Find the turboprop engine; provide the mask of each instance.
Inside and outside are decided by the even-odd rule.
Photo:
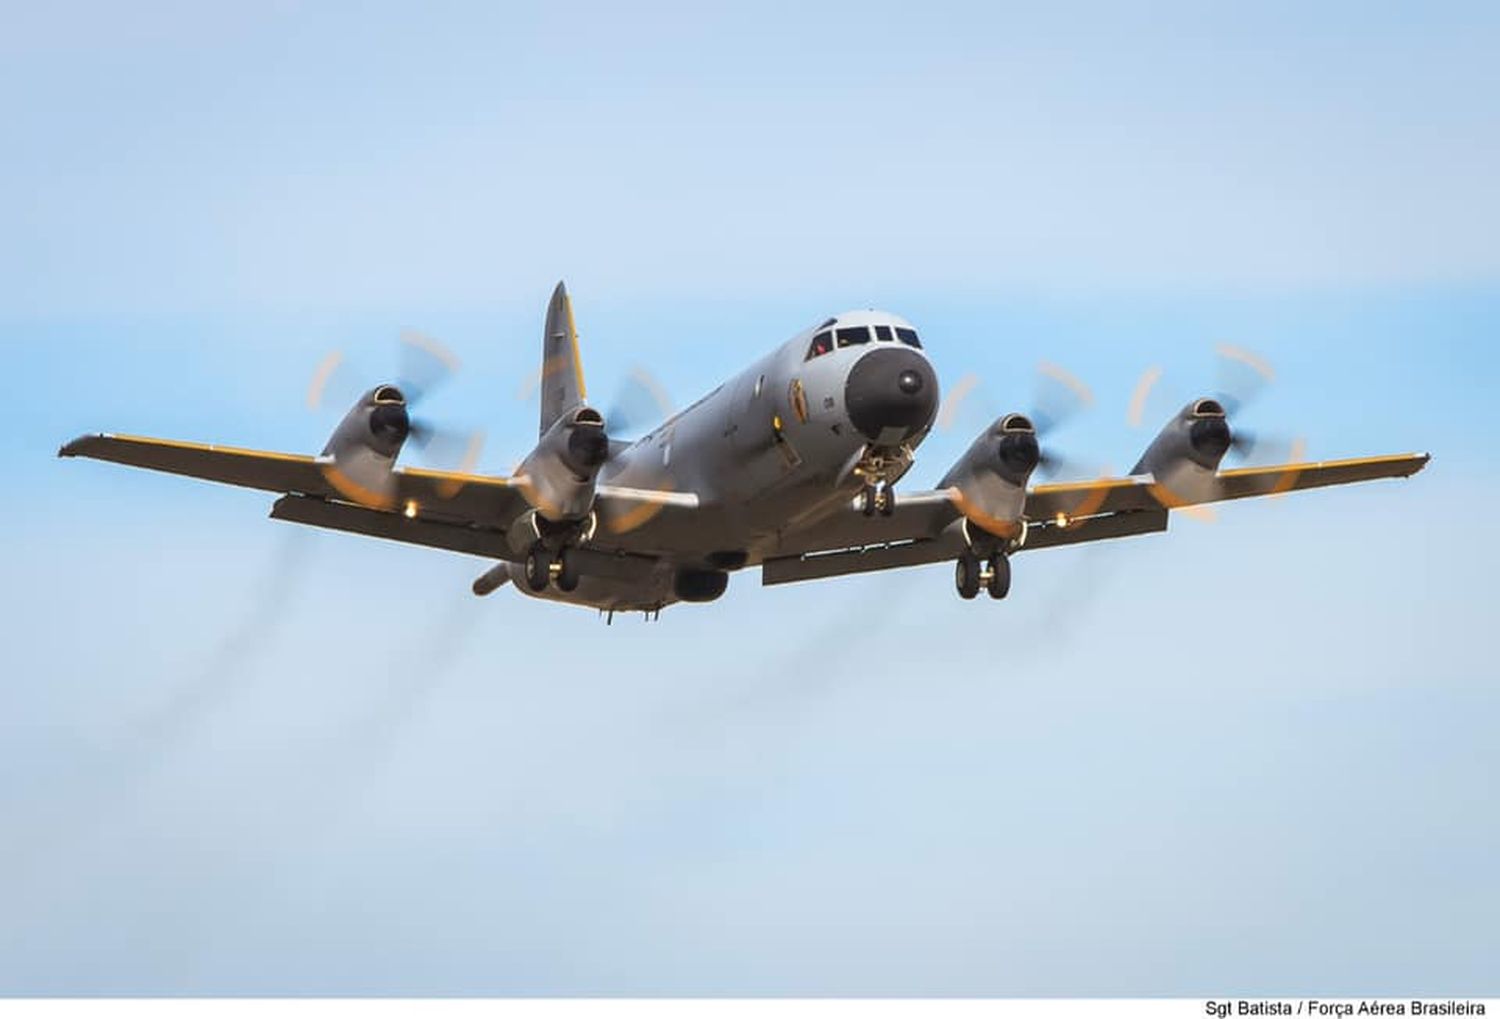
[[[330,483],[345,496],[364,505],[388,508],[395,500],[394,465],[413,429],[405,395],[395,385],[381,385],[365,393],[339,423],[322,452],[323,470]]]
[[[1019,536],[1028,480],[1043,460],[1036,429],[1030,418],[1013,412],[997,420],[981,434],[941,480],[938,488],[951,488],[957,493],[956,504],[966,518],[996,537],[1013,540]]]
[[[1201,398],[1187,405],[1159,432],[1132,471],[1134,475],[1150,474],[1155,478],[1157,498],[1168,505],[1201,502],[1212,498],[1217,482],[1217,472],[1225,456],[1238,441],[1229,424],[1225,405],[1216,398]]]
[[[599,471],[609,457],[610,445],[603,416],[591,407],[581,406],[558,418],[543,434],[536,448],[523,461],[514,482],[541,517],[552,523],[579,521],[587,517],[593,508]]]

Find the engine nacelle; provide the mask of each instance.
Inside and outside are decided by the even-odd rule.
[[[957,491],[959,509],[969,520],[995,536],[1010,539],[1018,536],[1030,477],[1042,459],[1035,427],[1031,420],[1020,414],[1009,414],[999,419],[982,433],[947,473],[939,484],[939,488],[951,488]]]
[[[1216,487],[1218,468],[1234,441],[1224,405],[1214,398],[1202,398],[1187,405],[1160,431],[1131,473],[1135,475],[1153,474],[1157,485],[1158,498],[1167,504],[1199,502],[1211,498]]]
[[[405,395],[394,385],[381,385],[365,393],[340,422],[322,451],[323,471],[330,484],[343,495],[364,505],[388,508],[395,502],[395,462],[412,430]]]
[[[527,499],[542,517],[554,523],[577,521],[586,518],[593,508],[598,473],[609,457],[609,441],[602,415],[592,408],[584,406],[562,416],[543,435],[536,448],[521,464],[516,482]]]

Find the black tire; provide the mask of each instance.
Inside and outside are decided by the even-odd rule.
[[[535,592],[540,592],[546,589],[550,580],[551,555],[545,547],[538,542],[528,550],[525,560],[525,578],[529,589]]]
[[[1008,557],[997,553],[989,560],[990,577],[986,585],[987,592],[992,599],[1001,600],[1007,597],[1010,591],[1012,574]]]
[[[876,511],[877,505],[877,493],[875,487],[866,485],[861,493],[861,511],[865,517],[873,517]]]
[[[955,581],[958,594],[965,600],[972,600],[977,597],[981,584],[980,574],[981,570],[979,559],[970,553],[965,553],[956,560],[955,571]]]
[[[563,592],[572,592],[578,588],[580,577],[576,562],[576,557],[572,549],[564,548],[558,553],[557,560],[559,567],[556,583],[559,590]]]
[[[894,514],[896,503],[896,497],[894,489],[886,487],[883,492],[880,500],[879,511],[882,516],[889,517]]]

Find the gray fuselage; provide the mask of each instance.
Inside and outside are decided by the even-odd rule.
[[[777,551],[789,536],[849,507],[870,480],[867,467],[879,466],[882,480],[893,484],[910,465],[912,453],[930,431],[938,400],[938,378],[908,322],[888,313],[864,311],[843,314],[815,328],[804,330],[639,439],[613,453],[600,473],[600,484],[696,494],[699,508],[688,514],[650,504],[599,523],[590,542],[596,548],[653,558],[655,567],[631,580],[586,576],[572,593],[549,589],[537,596],[609,610],[653,610],[677,600],[673,581],[682,570],[722,570],[757,564]],[[826,334],[828,351],[811,357],[814,339]],[[899,405],[876,405],[874,420],[865,405],[888,396]],[[851,339],[866,331],[869,342],[840,344],[839,332]],[[901,419],[896,427],[883,427],[881,413]]]

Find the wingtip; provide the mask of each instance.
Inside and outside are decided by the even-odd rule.
[[[101,436],[92,433],[80,436],[66,443],[59,448],[57,454],[58,458],[78,456],[85,445],[91,441]]]

